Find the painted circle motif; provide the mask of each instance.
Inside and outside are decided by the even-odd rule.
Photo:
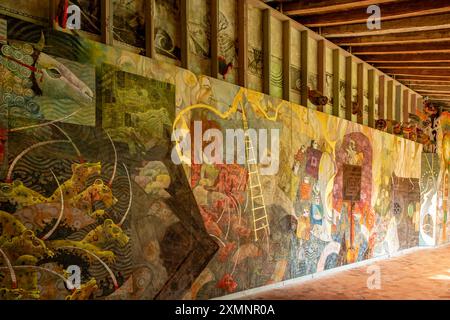
[[[7,45],[4,45],[1,50],[2,54],[8,57],[10,57],[12,53],[12,51],[13,51],[11,47]]]
[[[19,70],[21,76],[24,76],[26,78],[30,77],[32,72],[31,71],[31,70],[27,68],[22,66]]]
[[[12,52],[13,59],[14,57],[17,60],[22,60],[23,58],[23,53],[20,51],[16,50]]]
[[[16,95],[20,95],[22,94],[22,90],[23,90],[21,86],[21,85],[16,83],[13,88],[13,90]]]
[[[17,50],[21,50],[22,48],[22,47],[21,43],[17,42],[12,42],[11,45],[11,47]]]
[[[33,90],[29,89],[25,89],[23,93],[25,97],[30,98],[31,98],[35,95],[34,94]]]
[[[31,80],[29,79],[23,79],[22,81],[22,85],[23,87],[28,89],[32,88],[33,84]]]
[[[33,63],[33,58],[31,56],[27,55],[25,55],[22,60],[25,64],[30,65],[34,64]]]
[[[14,72],[18,71],[18,67],[19,67],[17,63],[13,61],[8,61],[7,64],[8,69],[12,71],[13,72]]]
[[[27,43],[22,46],[22,51],[25,53],[23,54],[29,55],[33,54],[34,51],[33,46]]]
[[[17,96],[14,101],[15,104],[19,106],[23,106],[25,103],[25,98],[21,96]]]

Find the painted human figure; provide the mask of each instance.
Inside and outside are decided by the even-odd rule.
[[[296,154],[294,158],[294,162],[292,170],[295,175],[298,176],[301,165],[304,161],[306,156],[306,148],[303,144]]]
[[[299,218],[298,219],[297,229],[296,233],[298,238],[304,241],[306,241],[310,240],[310,230],[311,226],[310,221],[310,212],[309,208],[305,207],[304,207]]]
[[[319,167],[322,155],[322,151],[320,150],[319,149],[319,145],[317,141],[313,140],[312,139],[311,146],[307,149],[306,156],[307,161],[306,164],[306,173],[315,179],[318,179],[318,175]]]
[[[354,140],[350,140],[349,145],[346,150],[347,156],[347,163],[351,165],[360,166],[362,165],[364,156],[363,153],[358,152],[356,147],[356,143]]]

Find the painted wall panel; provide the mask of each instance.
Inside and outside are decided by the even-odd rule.
[[[318,63],[317,65],[318,41],[309,37],[309,42],[308,46],[309,52],[308,51],[309,56],[308,67],[309,68],[308,73],[308,82],[307,84],[311,91],[312,90],[317,90],[317,84],[318,78],[317,69]],[[318,108],[309,100],[308,101],[308,107],[315,110]]]
[[[282,35],[283,33],[283,29],[282,22],[272,16],[271,21],[271,41],[272,39],[271,48],[272,53],[271,80],[271,95],[278,98],[283,98],[283,39]]]
[[[141,49],[145,48],[145,4],[144,0],[113,0],[113,27],[114,39],[127,44]]]
[[[231,83],[236,84],[237,82],[237,72],[238,68],[237,49],[236,45],[237,41],[237,0],[221,0],[219,3],[219,31],[218,35],[219,49],[219,77]],[[229,65],[232,69],[228,68]]]
[[[363,109],[363,123],[364,125],[368,125],[368,113],[369,109],[368,96],[368,83],[369,79],[368,70],[366,66],[364,66],[364,70],[363,75],[364,83],[363,96],[364,94]]]
[[[346,85],[346,64],[345,57],[341,55],[340,58],[340,100],[339,117],[341,118],[345,118],[346,98],[346,89],[345,91]]]
[[[324,109],[325,113],[332,114],[333,84],[333,52],[330,48],[326,48],[326,69],[325,90],[325,96],[328,97],[328,102]]]
[[[297,29],[291,28],[291,42],[293,50],[291,50],[291,94],[292,102],[296,103],[300,103],[301,77],[301,34]]]
[[[210,0],[190,0],[188,19],[188,38],[190,58],[189,64],[189,69],[198,74],[202,74],[206,75],[210,74],[211,62],[211,48],[210,25]]]
[[[39,24],[43,24],[48,23],[49,9],[49,1],[33,0],[22,1],[12,0],[5,0],[0,3],[0,13],[15,17],[26,21],[35,23]]]
[[[68,264],[81,265],[84,297],[96,299],[207,299],[319,272],[416,246],[419,242],[420,200],[419,182],[422,163],[422,146],[414,142],[247,89],[122,50],[55,32],[46,32],[48,44],[60,42],[72,48],[74,43],[82,50],[70,53],[62,46],[33,47],[31,41],[14,42],[15,34],[11,31],[8,44],[0,44],[0,119],[9,119],[0,123],[1,158],[0,222],[15,222],[19,229],[1,229],[0,246],[15,267],[26,261],[36,282],[26,288],[23,283],[16,283],[32,299],[62,299],[73,296],[62,283]],[[31,74],[7,58],[20,53],[25,60],[36,57],[38,88],[27,82]],[[45,102],[32,100],[37,96],[56,103],[65,98],[76,108],[61,108],[57,123],[45,111]],[[0,286],[8,297],[17,297],[9,270],[1,268]],[[241,159],[230,149],[241,129],[256,134],[241,144]],[[94,104],[95,120],[72,121],[77,113],[84,113]],[[54,273],[45,271],[45,276],[37,278],[36,264],[59,274],[56,282]],[[38,248],[32,250],[23,242],[25,235],[38,242]],[[75,86],[70,92],[63,85],[58,73]],[[19,84],[11,96],[11,83]],[[180,156],[186,162],[177,165]]]
[[[261,92],[263,87],[263,36],[262,15],[262,11],[252,6],[249,6],[248,19],[248,32],[249,38],[248,51],[248,65],[249,75],[248,73],[249,88]]]
[[[181,57],[181,41],[180,28],[177,26],[181,18],[180,9],[180,4],[179,0],[173,0],[169,1],[165,0],[155,0],[155,47],[157,59],[166,62],[178,65],[180,65]]]

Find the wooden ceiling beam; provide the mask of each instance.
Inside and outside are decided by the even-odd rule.
[[[429,68],[436,69],[450,69],[450,63],[448,62],[419,62],[421,63],[413,62],[393,62],[387,63],[389,62],[385,62],[383,63],[379,63],[373,64],[374,67],[379,68],[386,68],[407,69],[431,69]]]
[[[442,99],[430,99],[431,102],[438,104],[443,104],[447,106],[450,104],[450,98],[446,98]]]
[[[332,39],[334,43],[340,46],[356,46],[379,45],[397,44],[418,43],[428,43],[435,42],[450,41],[450,29],[440,29],[438,30],[429,31],[413,32],[409,32],[397,34],[398,33],[383,35],[374,35],[359,37],[346,37]]]
[[[379,69],[384,72],[389,74],[402,75],[417,75],[429,77],[435,77],[439,78],[440,76],[449,77],[450,77],[450,70],[442,69],[404,69],[384,68]]]
[[[450,93],[450,91],[448,87],[443,87],[439,89],[433,88],[435,89],[417,89],[416,87],[415,91],[422,93],[423,95],[432,94],[446,94]]]
[[[359,1],[351,0],[324,0],[320,1],[300,1],[288,3],[283,3],[282,9],[284,14],[289,15],[300,15],[304,16],[309,15],[324,14],[334,12],[341,11],[358,8],[366,8],[371,5],[376,5],[386,3],[391,3],[400,1],[398,0],[363,0]]]
[[[442,84],[446,84],[450,83],[450,77],[431,78],[427,77],[412,75],[409,75],[405,76],[396,76],[396,80],[406,85],[415,84],[427,84],[431,85]]]
[[[422,96],[427,97],[432,100],[437,100],[450,101],[450,93],[446,94],[430,94],[424,95]]]
[[[378,45],[370,46],[359,46],[352,48],[352,54],[356,55],[361,54],[381,55],[382,54],[407,54],[430,53],[450,53],[450,41],[441,41],[443,42],[427,43],[423,43],[419,44],[415,43],[403,44]]]
[[[420,90],[424,91],[428,90],[432,91],[435,90],[442,91],[446,91],[450,92],[450,84],[446,83],[448,84],[434,85],[415,84],[410,84],[409,86],[412,90],[416,91]]]
[[[433,14],[444,13],[450,12],[450,2],[447,0],[435,0],[431,1],[411,1],[406,4],[400,1],[395,3],[379,4],[382,13],[380,19],[384,21],[411,17],[415,17]],[[366,23],[369,15],[366,13],[367,6],[353,9],[349,9],[343,14],[337,14],[333,12],[323,14],[319,14],[307,16],[300,16],[296,18],[300,23],[308,27],[319,27],[361,23]]]
[[[382,22],[382,29],[377,29],[369,30],[366,23],[336,26],[322,27],[320,31],[322,36],[327,38],[354,37],[381,35],[387,35],[395,33],[415,32],[436,30],[443,29],[450,29],[450,13],[442,14],[430,15],[386,21]]]
[[[450,54],[446,53],[420,53],[418,54],[402,54],[392,55],[388,54],[376,55],[358,55],[359,58],[368,63],[373,63],[396,62],[450,62]]]

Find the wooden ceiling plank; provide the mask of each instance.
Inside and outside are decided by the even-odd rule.
[[[368,46],[359,46],[352,49],[352,54],[358,55],[359,54],[369,54],[373,55],[390,54],[407,54],[430,53],[450,53],[450,41],[443,41],[434,43],[420,44],[413,43],[407,44],[384,45]]]
[[[429,99],[440,100],[449,100],[450,102],[450,93],[448,94],[433,94],[423,95],[425,98],[425,96],[429,98]]]
[[[450,69],[450,63],[437,63],[436,64],[430,63],[422,63],[425,65],[407,64],[409,63],[402,64],[404,63],[394,63],[390,64],[384,63],[386,64],[380,63],[382,64],[373,64],[373,66],[379,69],[393,68],[400,69],[431,69],[429,68],[436,69]],[[441,65],[438,64],[443,64]]]
[[[373,63],[396,62],[410,62],[414,61],[419,62],[450,62],[450,54],[442,53],[421,53],[417,54],[403,54],[391,55],[387,54],[377,55],[358,55],[359,58],[368,63]]]
[[[436,94],[434,95],[440,94],[438,95],[442,94],[443,95],[450,94],[450,91],[440,90],[426,90],[418,89],[414,91],[422,94],[423,95]]]
[[[440,30],[401,33],[399,34],[396,33],[384,35],[375,35],[359,37],[345,37],[333,39],[333,41],[336,45],[343,46],[356,46],[379,45],[397,44],[418,43],[428,43],[435,42],[450,41],[450,29],[438,29]]]
[[[380,18],[382,21],[412,17],[422,16],[426,15],[450,12],[450,2],[447,0],[435,0],[431,1],[412,1],[407,3],[407,4],[400,2],[384,4],[379,4],[382,14]],[[337,14],[333,12],[330,13],[306,16],[296,18],[300,23],[308,27],[319,27],[350,24],[361,23],[366,23],[368,16],[366,9],[367,7],[350,9],[345,12],[345,14]]]
[[[382,22],[382,28],[378,29],[368,30],[367,23],[356,24],[335,26],[323,27],[321,29],[321,35],[329,39],[333,38],[350,37],[356,37],[376,35],[384,35],[396,33],[415,32],[436,30],[443,29],[450,29],[450,13],[443,13],[445,14],[430,15],[386,21]]]
[[[435,90],[442,91],[446,91],[450,92],[450,86],[449,84],[433,85],[412,84],[410,84],[409,87],[411,88],[415,91],[431,91]]]
[[[300,1],[288,3],[283,3],[283,13],[287,15],[309,15],[324,14],[334,12],[341,11],[358,8],[366,8],[371,5],[375,5],[385,3],[389,3],[398,2],[398,0],[363,0],[359,1],[351,0],[323,0],[321,1]]]
[[[436,84],[441,85],[450,84],[450,77],[430,78],[419,76],[410,75],[408,76],[396,76],[396,80],[406,85],[417,84],[425,84],[429,85],[433,84],[434,85]]]
[[[381,68],[380,70],[384,72],[389,74],[404,75],[417,75],[431,77],[438,77],[443,76],[450,77],[450,70],[442,69],[405,69],[385,68]]]

